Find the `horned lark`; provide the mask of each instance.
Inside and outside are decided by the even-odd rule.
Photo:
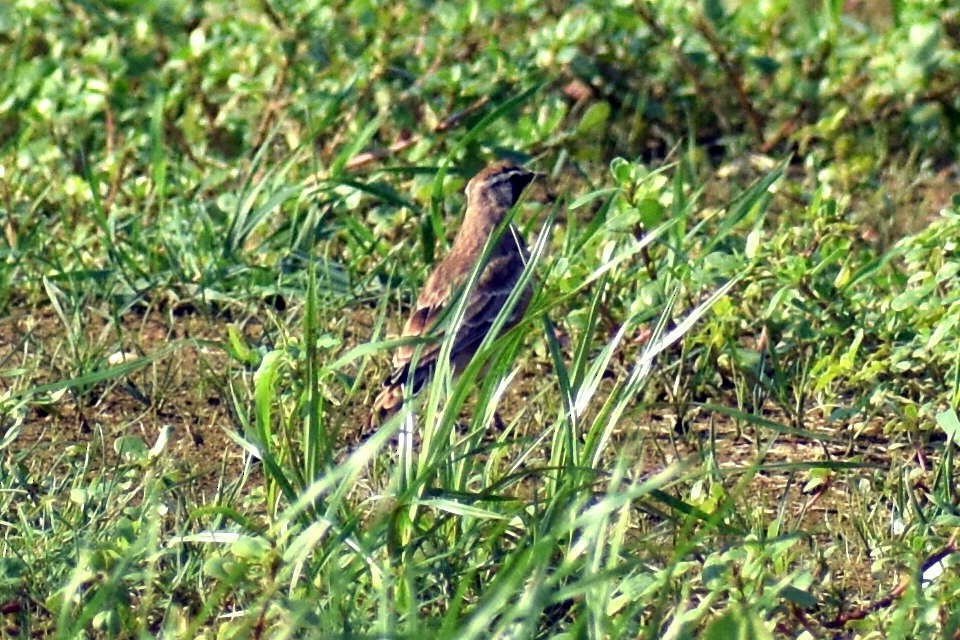
[[[415,394],[433,374],[442,343],[444,328],[438,321],[457,299],[478,261],[482,259],[486,245],[491,235],[518,200],[524,189],[537,174],[509,162],[497,162],[485,168],[468,182],[466,189],[467,205],[463,220],[450,251],[429,276],[417,300],[415,307],[402,332],[403,337],[433,336],[436,340],[422,346],[401,346],[394,354],[394,373],[383,382],[383,389],[374,402],[370,425],[376,425],[402,405],[404,396],[403,385],[410,384]],[[526,246],[518,230],[512,224],[502,235],[489,257],[469,295],[464,318],[452,344],[451,361],[454,373],[461,372],[480,345],[522,274],[527,256]],[[505,330],[518,322],[530,300],[533,291],[528,285],[507,320]]]

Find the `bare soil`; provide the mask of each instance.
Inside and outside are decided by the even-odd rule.
[[[724,416],[691,409],[679,421],[674,411],[661,407],[628,414],[613,437],[616,451],[628,446],[637,453],[635,475],[651,474],[676,461],[714,458],[718,475],[729,495],[749,495],[754,514],[740,514],[744,522],[769,522],[773,513],[783,515],[783,531],[805,531],[811,551],[822,559],[822,571],[831,572],[840,599],[862,600],[897,584],[897,575],[872,575],[869,540],[847,539],[841,554],[828,558],[826,548],[837,545],[836,531],[852,532],[863,526],[850,520],[865,513],[876,513],[878,526],[890,526],[888,505],[863,504],[872,495],[887,495],[880,487],[892,469],[913,468],[911,480],[921,501],[934,481],[933,472],[944,445],[935,438],[890,436],[879,421],[872,424],[831,423],[812,411],[803,427],[818,434],[817,439],[779,434]],[[227,336],[223,322],[199,314],[129,313],[117,326],[90,312],[83,328],[86,348],[98,354],[87,359],[101,368],[111,355],[122,352],[136,356],[153,354],[179,340],[183,345],[132,375],[75,389],[31,397],[17,437],[9,449],[17,457],[54,470],[69,447],[99,446],[101,464],[108,466],[117,461],[110,445],[120,436],[138,435],[150,447],[166,425],[174,428],[168,448],[201,501],[212,500],[232,468],[241,468],[243,453],[227,432],[241,430],[232,412],[231,378],[250,374],[218,344]],[[34,386],[81,375],[73,363],[84,359],[72,353],[64,322],[50,306],[0,319],[0,397],[21,398]],[[535,426],[556,409],[537,404],[544,373],[535,365],[516,379],[504,406],[516,408],[505,420]],[[861,468],[834,470],[818,475],[796,463],[861,462]],[[366,407],[348,406],[333,409],[343,412],[342,424],[364,424]],[[369,311],[360,311],[352,323],[356,340],[371,323]],[[789,419],[775,407],[770,407],[766,418],[787,426]],[[261,329],[253,322],[245,328],[252,343],[263,337]],[[0,431],[18,423],[11,416],[0,416]],[[707,511],[717,506],[704,494],[700,506]],[[358,434],[341,434],[347,449]],[[523,426],[516,427],[516,436],[530,437]],[[682,500],[696,502],[697,495],[681,495]]]

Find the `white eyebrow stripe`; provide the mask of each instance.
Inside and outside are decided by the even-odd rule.
[[[532,172],[524,169],[512,168],[505,171],[499,172],[486,179],[483,183],[489,186],[492,186],[511,179],[517,176],[525,176],[532,175]]]

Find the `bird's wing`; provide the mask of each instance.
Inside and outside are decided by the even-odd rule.
[[[402,337],[433,337],[434,341],[421,345],[407,345],[399,347],[394,354],[395,371],[390,380],[391,384],[401,384],[409,378],[409,366],[419,348],[414,379],[414,391],[431,374],[448,328],[446,322],[438,323],[447,311],[450,304],[456,301],[458,292],[470,273],[452,273],[447,269],[439,268],[428,280],[418,300],[417,306],[404,327]],[[467,303],[464,318],[452,347],[451,360],[457,362],[469,357],[483,339],[509,296],[523,269],[522,259],[516,254],[493,256],[481,273]],[[513,315],[518,316],[525,304],[521,303]]]
[[[456,362],[464,355],[468,358],[479,345],[489,331],[498,314],[505,304],[523,271],[523,262],[517,254],[495,256],[481,274],[468,302],[464,317],[453,346],[451,357]],[[509,328],[519,319],[529,299],[529,290],[512,312],[504,328]]]
[[[404,326],[401,337],[436,337],[437,341],[421,345],[403,345],[394,352],[394,365],[396,369],[406,368],[416,351],[420,350],[419,361],[423,363],[435,357],[435,353],[439,348],[443,333],[433,333],[434,325],[448,307],[453,285],[439,268],[428,280],[417,301],[416,306]]]

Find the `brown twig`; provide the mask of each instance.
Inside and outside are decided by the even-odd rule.
[[[286,30],[285,26],[281,17],[272,6],[269,0],[261,0],[261,6],[271,22],[277,30]]]
[[[412,146],[421,140],[423,136],[421,134],[411,135],[406,130],[401,133],[401,137],[387,148],[380,149],[360,153],[347,161],[345,168],[352,170],[371,163],[388,157],[393,154],[404,150]]]
[[[822,628],[819,622],[807,615],[807,613],[794,603],[789,603],[788,607],[792,617],[799,622],[802,627],[815,638],[821,637]],[[796,629],[784,622],[776,624],[776,631],[785,637],[793,637],[797,635]]]
[[[386,148],[363,152],[350,159],[344,166],[348,169],[353,170],[376,161],[381,160],[406,149],[418,143],[424,138],[424,134],[412,134],[408,131],[404,131],[399,139]],[[439,123],[432,129],[432,133],[443,133],[458,126],[464,119],[483,108],[491,99],[487,96],[483,96],[464,109],[449,116]]]
[[[710,91],[701,81],[701,74],[680,47],[669,44],[670,49],[678,64],[694,85],[696,93],[706,102],[712,106],[712,110],[719,121],[723,129],[730,130],[730,124],[725,115],[722,106],[716,102],[715,91]],[[665,43],[671,43],[672,35],[658,20],[645,0],[639,0],[635,5],[636,11],[658,39]]]
[[[696,20],[696,28],[707,41],[727,75],[736,92],[738,100],[746,118],[758,142],[763,143],[763,132],[765,125],[763,117],[754,107],[747,93],[743,79],[743,75],[740,65],[731,59],[726,48],[713,28],[706,20],[701,17]]]
[[[781,142],[793,134],[799,128],[798,121],[802,114],[804,108],[802,105],[798,111],[797,116],[786,121],[780,126],[776,132],[761,145],[759,149],[760,153],[767,154],[774,150]]]
[[[833,479],[830,475],[823,484],[818,487],[803,506],[800,513],[803,514],[807,512],[812,507],[822,498],[833,484]]]
[[[24,608],[21,600],[15,598],[0,604],[0,615],[12,615],[20,613]]]
[[[254,137],[253,149],[258,150],[266,140],[269,130],[276,121],[277,115],[290,100],[286,97],[277,97],[283,89],[286,82],[289,66],[289,58],[285,56],[281,65],[273,86],[272,97],[267,103],[264,109]]]
[[[434,130],[436,132],[444,132],[459,125],[462,120],[483,108],[490,100],[489,96],[484,95],[476,100],[470,105],[464,109],[453,114],[437,125]]]
[[[106,154],[108,158],[112,157],[115,149],[116,131],[115,117],[112,109],[110,106],[109,101],[106,101],[105,110]]]
[[[870,614],[892,606],[896,601],[900,599],[909,587],[911,582],[910,577],[904,577],[886,596],[874,602],[853,611],[840,613],[835,619],[824,622],[823,627],[835,629],[843,627],[850,622],[863,619]],[[943,548],[932,555],[921,565],[921,575],[936,564],[958,551],[957,541],[954,536]]]
[[[118,194],[125,175],[126,167],[130,157],[130,152],[124,152],[111,179],[108,193],[103,205],[105,215],[109,215],[116,198]]]

